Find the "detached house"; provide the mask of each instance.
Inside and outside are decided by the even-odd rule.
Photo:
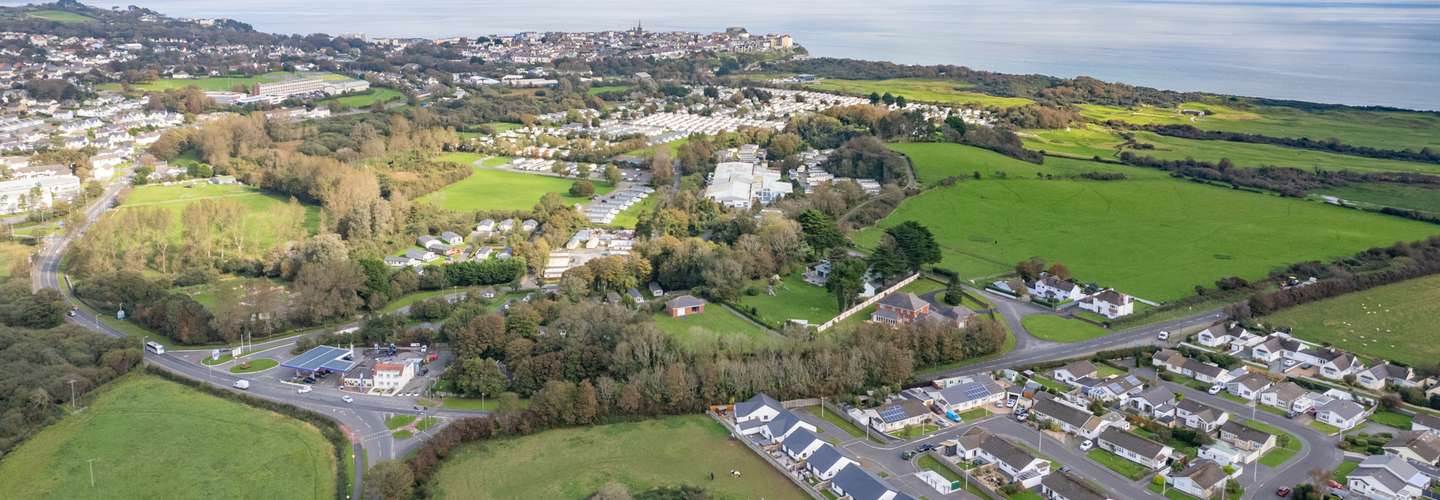
[[[1404,458],[1413,462],[1418,462],[1434,466],[1440,460],[1440,437],[1432,433],[1423,431],[1401,431],[1383,447],[1386,453]]]
[[[670,300],[665,303],[666,310],[669,315],[673,317],[681,317],[703,313],[706,302],[703,300],[690,295],[683,295]]]
[[[850,463],[841,469],[831,480],[830,486],[833,492],[843,498],[849,498],[853,500],[913,500],[910,496],[893,489],[888,485],[854,463]]]
[[[1414,387],[1420,385],[1412,368],[1384,362],[1356,374],[1356,383],[1368,389],[1377,391],[1383,389],[1388,385],[1393,385],[1401,387]]]
[[[1213,384],[1229,382],[1232,378],[1230,374],[1218,366],[1201,362],[1192,358],[1186,357],[1177,351],[1168,349],[1161,349],[1152,356],[1152,362],[1158,368],[1192,378],[1201,382]]]
[[[815,433],[805,428],[800,428],[793,432],[781,442],[781,450],[787,454],[792,460],[801,461],[808,459],[816,451],[827,443],[816,435]]]
[[[1226,383],[1226,390],[1231,394],[1245,399],[1251,401],[1257,400],[1262,392],[1268,389],[1273,385],[1269,378],[1264,375],[1253,372],[1247,372],[1247,373]]]
[[[1440,433],[1440,417],[1424,413],[1416,413],[1412,419],[1412,423],[1411,430],[1420,431],[1427,431],[1433,433]]]
[[[1430,480],[1425,474],[1402,458],[1391,455],[1377,455],[1365,458],[1347,478],[1347,487],[1353,492],[1368,498],[1382,499],[1386,500],[1419,498],[1429,486]]]
[[[1174,488],[1197,498],[1210,498],[1223,489],[1226,481],[1229,477],[1220,465],[1214,461],[1202,459],[1192,463],[1183,470],[1166,475],[1165,480]]]
[[[1350,429],[1360,424],[1366,418],[1367,412],[1366,408],[1352,401],[1336,399],[1317,407],[1315,420],[1344,430]]]
[[[446,231],[441,234],[440,238],[445,244],[452,245],[460,245],[464,243],[464,238],[458,234],[450,231]]]
[[[1171,447],[1123,430],[1112,428],[1107,429],[1098,436],[1097,446],[1121,457],[1144,466],[1150,469],[1158,469],[1166,464],[1174,451]]]
[[[1134,309],[1133,297],[1110,289],[1081,299],[1078,303],[1078,307],[1083,310],[1094,312],[1107,318],[1113,319],[1132,314]]]
[[[892,324],[908,324],[930,315],[930,303],[912,293],[904,292],[897,292],[889,295],[880,300],[876,305],[877,309],[872,315],[871,320],[877,322]]]
[[[1074,380],[1087,377],[1094,377],[1097,373],[1097,369],[1093,363],[1087,360],[1080,360],[1069,363],[1054,370],[1053,374],[1053,378],[1057,381],[1071,385]]]
[[[1062,472],[1048,475],[1041,482],[1041,491],[1046,499],[1053,500],[1109,500],[1113,498],[1107,492],[1092,484],[1067,472]]]
[[[768,422],[786,410],[781,403],[767,395],[762,393],[754,396],[749,400],[734,405],[733,416],[737,425],[754,421],[763,422]]]
[[[1055,421],[1062,431],[1087,438],[1093,439],[1110,426],[1115,425],[1113,421],[1096,416],[1087,410],[1068,405],[1061,402],[1048,393],[1038,393],[1031,410],[1037,418],[1045,418]]]
[[[817,429],[812,425],[801,420],[797,415],[784,408],[782,404],[767,395],[758,394],[745,402],[734,405],[733,413],[737,430],[742,435],[759,435],[768,444],[781,443],[798,431],[803,430],[814,433]]]
[[[1173,414],[1173,408],[1177,401],[1174,393],[1162,385],[1157,385],[1126,399],[1124,403],[1125,407],[1154,418],[1159,414]]]
[[[957,413],[962,413],[973,408],[984,406],[1005,399],[1006,391],[997,384],[994,380],[987,377],[961,377],[961,379],[942,388],[926,390],[930,399],[929,403],[943,410]]]
[[[1122,376],[1116,376],[1102,380],[1092,377],[1085,377],[1074,381],[1073,385],[1079,389],[1086,398],[1109,402],[1110,401],[1121,400],[1140,393],[1144,388],[1143,382],[1136,376],[1127,374]]]
[[[1255,461],[1276,446],[1277,442],[1276,436],[1242,424],[1235,421],[1228,421],[1220,426],[1218,434],[1219,441],[1223,442],[1235,449],[1244,451],[1247,455],[1241,459],[1247,463]]]
[[[1322,377],[1333,380],[1343,380],[1345,376],[1355,374],[1364,371],[1364,367],[1354,355],[1348,352],[1340,351],[1332,348],[1316,350],[1308,350],[1301,353],[1302,357],[1308,355],[1319,368],[1319,372]]]
[[[1315,406],[1318,395],[1290,381],[1286,381],[1275,385],[1261,392],[1259,402],[1288,412],[1305,413]]]
[[[1196,337],[1197,343],[1204,346],[1214,348],[1233,342],[1247,334],[1248,332],[1236,322],[1228,322],[1214,325],[1198,333]]]
[[[1250,353],[1251,358],[1259,362],[1269,363],[1277,361],[1283,358],[1288,358],[1292,356],[1303,348],[1303,344],[1296,340],[1287,336],[1273,333],[1262,342],[1252,347]]]
[[[812,453],[806,461],[806,469],[822,481],[829,481],[842,469],[855,462],[845,457],[835,448],[827,443],[820,446]]]
[[[929,419],[933,413],[921,402],[913,399],[901,399],[897,401],[882,405],[874,410],[878,417],[871,418],[871,426],[882,432],[892,432],[901,430],[907,427],[918,425]]]
[[[1039,484],[1044,477],[1050,473],[1050,462],[1035,455],[1001,437],[996,436],[978,427],[972,427],[958,439],[957,454],[971,460],[979,458],[994,465],[1010,482],[1019,484],[1022,488],[1029,489]]]
[[[1079,300],[1083,294],[1083,289],[1075,283],[1050,276],[1046,276],[1036,281],[1029,286],[1031,296],[1053,302],[1063,302]]]
[[[1215,432],[1220,426],[1228,421],[1229,416],[1226,412],[1191,399],[1185,399],[1177,402],[1175,415],[1177,421],[1182,422],[1185,426],[1207,434]]]
[[[445,243],[438,238],[430,235],[425,235],[417,238],[417,245],[428,250],[435,250],[445,246]]]

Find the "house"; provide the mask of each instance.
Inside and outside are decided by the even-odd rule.
[[[1075,380],[1072,385],[1078,388],[1085,397],[1106,402],[1124,399],[1140,393],[1144,388],[1143,382],[1135,375],[1126,374],[1122,376],[1115,376],[1102,380],[1091,377],[1086,377]]]
[[[1250,355],[1253,360],[1269,363],[1285,358],[1289,358],[1302,349],[1303,345],[1299,341],[1282,334],[1272,334],[1262,342],[1251,347]]]
[[[1168,474],[1165,478],[1166,482],[1176,489],[1198,498],[1209,498],[1222,490],[1228,477],[1221,465],[1212,460],[1202,459],[1195,461],[1181,471]]]
[[[496,222],[492,219],[482,219],[477,225],[476,228],[476,232],[484,233],[488,233],[493,232],[496,226]]]
[[[1374,391],[1382,390],[1388,385],[1393,385],[1401,387],[1416,387],[1419,383],[1412,368],[1384,362],[1371,367],[1356,374],[1356,383],[1361,386]]]
[[[644,304],[646,300],[639,290],[633,287],[626,290],[626,294],[631,300],[635,304]]]
[[[418,264],[420,262],[407,256],[388,256],[383,259],[384,265],[391,267],[406,267]]]
[[[806,469],[820,480],[825,481],[831,480],[841,469],[856,462],[845,457],[834,447],[825,442],[813,452],[806,461]]]
[[[972,460],[978,458],[995,465],[996,469],[1002,473],[1010,483],[1018,483],[1022,488],[1027,489],[1037,486],[1045,476],[1051,472],[1049,461],[1039,457],[1001,437],[993,435],[979,427],[971,427],[958,441],[957,454]]]
[[[861,468],[858,464],[850,463],[845,466],[831,479],[830,487],[833,492],[840,497],[855,500],[914,500],[910,496],[893,489],[887,484]]]
[[[1227,444],[1233,448],[1247,452],[1248,454],[1244,461],[1248,463],[1257,459],[1276,446],[1277,442],[1276,436],[1242,424],[1235,421],[1228,421],[1220,426],[1218,434],[1219,441]]]
[[[521,230],[524,232],[532,232],[537,229],[539,224],[537,220],[531,219],[525,219],[521,224]]]
[[[1157,385],[1125,399],[1123,406],[1134,410],[1148,416],[1154,417],[1159,409],[1164,408],[1170,409],[1165,413],[1173,413],[1173,407],[1177,401],[1174,392],[1162,385]]]
[[[1318,360],[1319,372],[1322,377],[1333,380],[1343,380],[1346,376],[1355,374],[1364,371],[1364,366],[1352,353],[1336,350],[1331,348],[1315,351],[1314,357]]]
[[[1403,431],[1396,434],[1394,438],[1383,446],[1386,453],[1399,456],[1408,460],[1433,465],[1440,461],[1440,437],[1431,432],[1419,431]]]
[[[874,411],[878,415],[870,418],[870,425],[881,432],[891,432],[898,431],[910,426],[919,425],[929,419],[932,415],[929,409],[920,401],[912,399],[900,399],[877,407]]]
[[[428,235],[417,237],[417,245],[428,250],[436,250],[445,247],[445,242],[438,238]]]
[[[808,459],[820,446],[828,444],[813,432],[807,429],[802,428],[796,430],[783,440],[781,444],[781,450],[787,454],[792,460],[801,461]]]
[[[394,362],[377,362],[374,366],[374,383],[373,390],[388,393],[393,393],[401,390],[412,380],[416,373],[419,362],[419,358],[415,358]]]
[[[1162,368],[1167,371],[1176,373],[1202,382],[1211,384],[1228,382],[1231,377],[1224,369],[1213,364],[1205,363],[1185,356],[1177,351],[1169,349],[1161,349],[1152,356],[1152,363],[1158,368]]]
[[[1247,373],[1226,383],[1226,390],[1231,394],[1245,399],[1251,401],[1257,400],[1262,392],[1268,389],[1273,385],[1269,378],[1262,374],[1253,372],[1247,372]]]
[[[1109,289],[1082,299],[1078,303],[1078,307],[1083,310],[1090,311],[1110,319],[1114,319],[1132,314],[1134,309],[1134,302],[1131,296],[1119,292]]]
[[[703,300],[687,294],[677,297],[666,302],[665,305],[667,312],[671,317],[680,317],[704,313],[706,302]]]
[[[464,243],[464,238],[458,234],[450,231],[445,231],[440,236],[441,241],[448,245],[460,245]]]
[[[763,422],[768,422],[785,410],[782,404],[765,394],[759,393],[748,400],[734,405],[733,415],[736,424],[740,424],[754,421]]]
[[[1031,409],[1037,418],[1045,418],[1055,421],[1062,431],[1087,438],[1094,438],[1109,425],[1109,421],[1096,416],[1087,410],[1075,407],[1061,402],[1048,393],[1039,393],[1036,397]]]
[[[1236,322],[1216,324],[1198,333],[1195,340],[1201,345],[1212,348],[1216,348],[1230,343],[1242,337],[1248,332]]]
[[[752,420],[736,426],[741,435],[760,435],[767,444],[781,443],[791,435],[799,430],[803,429],[813,433],[817,430],[813,425],[803,421],[796,415],[788,410],[782,410],[775,417],[768,421]]]
[[[1100,448],[1113,453],[1121,457],[1151,469],[1157,469],[1165,465],[1174,451],[1171,447],[1140,436],[1131,432],[1110,427],[1098,436],[1097,444]]]
[[[1419,498],[1429,486],[1430,480],[1426,475],[1401,457],[1390,455],[1367,456],[1350,474],[1347,479],[1348,490],[1368,498],[1389,500]]]
[[[892,324],[908,324],[930,315],[930,303],[910,292],[897,292],[882,298],[876,305],[877,309],[871,316],[871,321]]]
[[[1182,399],[1176,406],[1176,420],[1188,427],[1207,434],[1212,433],[1221,425],[1227,422],[1229,417],[1228,413],[1224,411],[1199,402],[1192,399]]]
[[[428,250],[411,249],[406,251],[404,257],[423,263],[427,263],[438,259],[438,255]]]
[[[1087,360],[1079,360],[1067,364],[1056,369],[1053,373],[1053,378],[1057,381],[1071,385],[1074,380],[1085,377],[1094,377],[1097,373],[1097,369],[1093,363]]]
[[[1427,431],[1433,433],[1440,433],[1440,417],[1435,416],[1427,413],[1416,413],[1412,418],[1412,423],[1411,430],[1422,431]]]
[[[1316,403],[1317,395],[1293,382],[1287,381],[1275,385],[1261,392],[1259,402],[1288,412],[1303,413],[1308,412]]]
[[[500,221],[496,227],[496,230],[503,233],[507,233],[515,229],[516,223],[515,219],[505,219],[507,220]]]
[[[1045,276],[1030,285],[1029,290],[1032,297],[1052,302],[1067,302],[1081,299],[1084,290],[1077,284],[1051,276]]]
[[[1340,399],[1335,399],[1316,408],[1315,420],[1344,430],[1348,430],[1363,422],[1367,415],[1367,409],[1356,402]]]
[[[984,406],[1004,399],[1007,392],[1002,388],[991,378],[961,377],[962,380],[942,388],[929,390],[928,394],[931,400],[929,403],[945,411],[953,412],[958,414],[973,408]]]
[[[1040,491],[1047,500],[1112,500],[1108,493],[1096,486],[1078,477],[1072,476],[1068,471],[1047,475],[1042,479]]]

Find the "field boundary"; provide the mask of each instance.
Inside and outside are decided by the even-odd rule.
[[[895,284],[883,291],[860,303],[855,305],[828,321],[817,327],[817,331],[822,332],[830,328],[879,301],[918,279],[922,274],[917,272]]]

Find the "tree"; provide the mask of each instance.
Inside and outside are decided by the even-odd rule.
[[[587,180],[581,180],[573,183],[569,190],[569,195],[576,197],[585,197],[587,198],[595,194],[595,189],[593,184]]]
[[[1071,279],[1071,273],[1065,265],[1057,262],[1051,265],[1048,271],[1050,275],[1058,279],[1067,281]]]
[[[1016,264],[1015,270],[1023,280],[1030,281],[1038,279],[1041,272],[1045,269],[1045,262],[1037,257],[1032,257]]]
[[[738,298],[741,290],[744,286],[746,278],[743,267],[737,260],[727,255],[717,253],[706,262],[704,270],[701,274],[702,279],[706,285],[706,293],[712,298],[719,301],[730,301]]]
[[[296,313],[302,320],[311,324],[353,313],[363,304],[360,294],[366,283],[366,276],[357,264],[349,261],[336,259],[327,261],[308,263],[303,265],[294,282],[296,294]]]
[[[613,185],[617,185],[621,182],[622,178],[620,170],[614,165],[607,165],[604,171],[604,176],[609,183]]]
[[[805,240],[814,255],[821,255],[828,253],[831,249],[848,246],[848,242],[836,223],[832,218],[817,209],[809,209],[799,215],[798,220],[802,228]]]
[[[947,285],[943,300],[947,304],[953,306],[959,306],[964,298],[962,286],[958,276],[952,276]]]
[[[369,469],[364,476],[362,497],[366,500],[403,500],[411,498],[414,479],[412,470],[403,462],[392,460],[387,460],[376,464]]]
[[[877,104],[881,101],[882,97],[876,92],[871,92],[868,96],[869,102],[873,105]]]
[[[508,381],[495,360],[490,358],[468,358],[460,361],[459,366],[449,369],[446,375],[451,381],[452,388],[468,396],[488,395],[493,397],[505,390]]]
[[[599,406],[598,397],[594,385],[587,379],[581,382],[577,388],[573,404],[575,409],[576,423],[581,424],[589,424],[594,423],[599,411]]]
[[[842,258],[838,259],[832,257],[831,264],[831,270],[827,280],[826,286],[836,298],[838,309],[842,311],[847,310],[854,302],[855,297],[862,289],[864,278],[868,267],[864,261],[859,259]]]
[[[675,174],[674,164],[668,147],[657,148],[651,160],[652,183],[656,186],[663,186],[671,184],[674,180]]]
[[[942,256],[939,246],[936,242],[933,235],[927,228],[915,221],[907,221],[899,225],[886,229],[886,235],[888,236],[886,244],[893,246],[905,264],[905,268],[910,272],[918,272],[923,265],[938,263]]]

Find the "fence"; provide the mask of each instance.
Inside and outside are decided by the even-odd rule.
[[[887,296],[910,284],[920,277],[920,273],[915,273],[883,291],[841,313],[837,316],[817,327],[817,331],[822,332],[832,327],[842,321],[859,312],[881,300]]]

